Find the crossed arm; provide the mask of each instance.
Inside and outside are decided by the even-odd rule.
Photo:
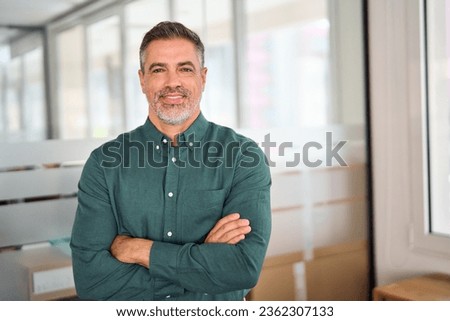
[[[150,254],[153,243],[152,240],[141,238],[135,238],[123,235],[116,236],[111,245],[110,251],[113,257],[123,263],[127,263],[138,264],[147,268],[150,266]],[[234,245],[245,239],[245,235],[251,232],[250,221],[246,219],[241,219],[239,213],[232,213],[220,219],[207,235],[204,243],[221,243]]]
[[[203,244],[192,243],[178,244],[121,235],[117,235],[117,214],[112,206],[105,174],[95,154],[86,163],[80,182],[78,196],[79,202],[72,234],[71,244],[74,274],[78,293],[82,299],[140,299],[148,297],[148,282],[152,279],[166,280],[177,290],[182,289],[186,292],[217,294],[251,288],[256,284],[264,258],[270,234],[271,221],[270,204],[270,176],[268,170],[257,168],[239,168],[234,175],[234,187],[224,203],[223,213],[232,213],[219,220],[209,232]]]

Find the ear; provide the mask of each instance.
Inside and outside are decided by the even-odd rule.
[[[205,67],[204,66],[201,70],[202,87],[202,92],[205,89],[207,74],[208,69]]]
[[[141,91],[144,93],[145,83],[144,74],[140,68],[138,71],[139,80],[140,80]]]

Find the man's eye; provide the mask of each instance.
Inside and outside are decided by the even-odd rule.
[[[157,69],[152,69],[152,71],[150,72],[155,73],[159,73],[163,72],[163,69],[161,68],[155,68]]]
[[[188,67],[184,67],[180,69],[182,70],[180,71],[185,72],[193,72],[193,69]]]

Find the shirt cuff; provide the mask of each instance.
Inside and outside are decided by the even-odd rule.
[[[178,275],[177,274],[177,263],[178,253],[181,246],[179,245],[157,241],[154,241],[151,249],[150,256],[150,261],[149,272],[152,277],[165,278],[170,280],[174,280],[174,276]]]

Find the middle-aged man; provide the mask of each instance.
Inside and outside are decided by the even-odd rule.
[[[207,70],[204,66],[204,47],[198,35],[177,22],[161,22],[144,35],[140,50],[141,67],[139,73],[141,88],[148,101],[148,117],[143,125],[101,146],[92,152],[84,167],[79,183],[78,206],[72,234],[71,244],[75,282],[78,295],[83,299],[110,300],[242,300],[258,280],[268,244],[271,227],[270,196],[270,173],[263,154],[256,143],[230,129],[207,121],[200,111],[200,100],[206,81]]]

